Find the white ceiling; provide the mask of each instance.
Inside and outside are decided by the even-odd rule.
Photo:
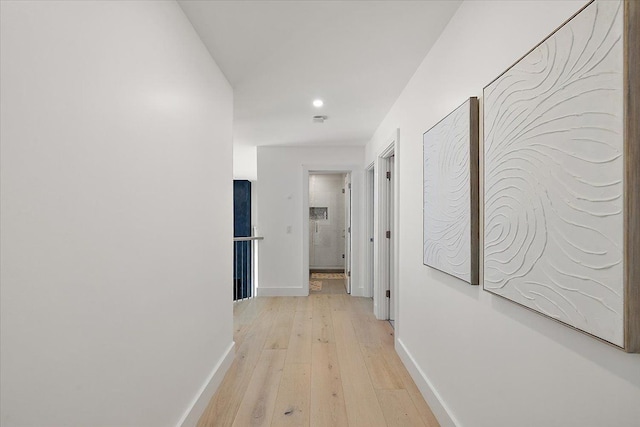
[[[440,1],[206,1],[180,0],[180,4],[210,52],[234,88],[235,107],[234,124],[234,144],[244,146],[280,145],[361,145],[368,141],[460,4],[460,0]],[[312,115],[328,115],[328,120],[322,124],[312,123]],[[311,105],[315,98],[323,98],[325,105],[320,110]]]

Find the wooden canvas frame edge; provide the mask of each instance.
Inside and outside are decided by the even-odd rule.
[[[479,220],[479,102],[477,97],[469,97],[445,116],[423,133],[423,143],[422,141],[423,153],[422,159],[423,165],[423,189],[422,193],[423,197],[423,240],[424,238],[424,178],[425,174],[424,167],[424,136],[432,130],[448,117],[464,106],[468,101],[469,105],[469,134],[470,138],[469,145],[469,161],[470,177],[469,181],[470,189],[470,280],[467,281],[457,276],[431,265],[426,264],[423,257],[423,265],[434,269],[475,286],[479,285],[479,267],[480,263],[479,240],[480,227]]]
[[[470,230],[471,234],[470,241],[470,270],[471,285],[479,285],[480,255],[480,244],[479,189],[479,104],[477,96],[469,98],[470,106],[470,150],[469,154],[470,172]]]
[[[640,353],[640,123],[640,2],[632,0],[624,0],[624,97],[625,125],[624,136],[625,175],[624,192],[625,196],[624,221],[625,249],[624,254],[625,270],[624,274],[625,296],[625,303],[624,348],[626,352]]]
[[[539,311],[496,293],[482,286],[483,290],[494,295],[579,332],[615,348],[630,353],[640,353],[640,125],[637,119],[640,115],[640,2],[633,0],[621,0],[623,4],[623,69],[624,125],[623,148],[625,158],[624,165],[624,216],[623,220],[624,248],[624,270],[623,287],[625,297],[623,311],[624,346],[620,346],[562,321],[553,318]],[[483,88],[483,101],[486,89],[588,7],[597,0],[591,0],[521,57],[507,68]],[[483,125],[483,133],[487,130]]]

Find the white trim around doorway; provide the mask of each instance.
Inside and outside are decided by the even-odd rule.
[[[309,295],[309,222],[309,173],[341,173],[350,174],[352,187],[351,230],[351,296],[363,296],[364,294],[361,270],[361,231],[362,217],[361,198],[363,183],[363,171],[361,165],[338,165],[309,164],[303,165],[302,178],[302,210],[301,215],[303,247],[303,266],[302,273],[303,295]]]
[[[391,288],[391,301],[395,318],[395,327],[397,337],[399,326],[399,307],[398,303],[399,291],[398,269],[399,261],[399,174],[400,167],[399,160],[399,134],[400,130],[396,129],[388,139],[386,146],[376,157],[374,168],[374,208],[375,212],[374,227],[374,271],[375,276],[373,282],[374,313],[377,319],[384,320],[389,319],[390,310],[386,298],[386,289]],[[391,180],[393,187],[393,201],[386,199],[390,196],[386,184],[386,173],[390,156],[394,156],[394,166]],[[393,202],[393,221],[391,228],[393,243],[390,255],[386,237],[388,222],[388,202]],[[391,267],[393,274],[388,274]]]

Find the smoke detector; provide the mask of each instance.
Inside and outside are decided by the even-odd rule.
[[[324,121],[328,119],[328,117],[324,115],[316,115],[315,117],[314,115],[312,121],[315,123],[324,123]]]

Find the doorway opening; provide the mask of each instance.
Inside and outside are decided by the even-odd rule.
[[[364,296],[372,298],[374,294],[375,264],[375,248],[374,244],[376,215],[375,208],[375,192],[376,188],[375,181],[375,164],[373,163],[366,168],[366,199],[365,203],[366,221],[366,258],[365,291]]]
[[[394,170],[395,158],[393,146],[380,157],[377,165],[378,175],[376,190],[378,198],[378,207],[375,218],[377,225],[377,242],[374,247],[377,268],[375,270],[376,275],[375,280],[374,305],[376,317],[381,320],[389,320],[394,327],[395,315],[395,258],[396,234],[394,217],[395,213],[395,175]]]
[[[374,314],[378,320],[389,320],[393,327],[397,327],[396,322],[398,311],[397,264],[398,260],[397,239],[398,222],[397,217],[397,204],[398,176],[396,158],[398,147],[399,130],[397,130],[386,149],[379,154],[374,165],[374,213],[373,217],[374,225],[374,241],[373,245],[374,255]]]
[[[387,247],[386,253],[387,259],[384,261],[387,265],[386,290],[386,296],[388,319],[392,326],[395,327],[395,269],[394,257],[395,249],[396,231],[394,228],[394,212],[395,200],[394,181],[395,177],[394,175],[395,155],[392,153],[386,160],[386,196],[386,227],[387,229],[385,238]]]
[[[309,265],[309,293],[351,293],[351,260],[352,256],[351,235],[351,173],[321,172],[309,172],[309,237],[308,241]]]

